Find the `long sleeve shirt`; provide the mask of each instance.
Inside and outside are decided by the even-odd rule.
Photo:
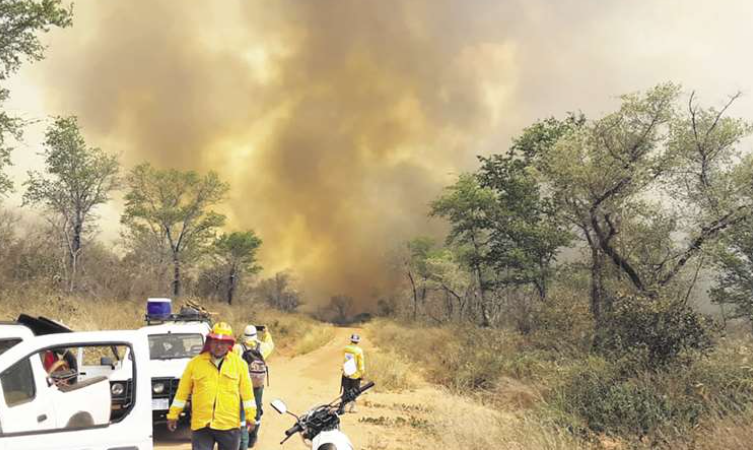
[[[191,429],[196,430],[207,427],[218,430],[226,430],[240,427],[241,401],[247,417],[254,417],[256,413],[256,405],[247,363],[234,352],[228,352],[218,367],[213,363],[210,352],[204,352],[192,359],[188,364],[182,376],[174,399],[167,416],[168,420],[175,420],[185,407],[189,396],[191,397]]]

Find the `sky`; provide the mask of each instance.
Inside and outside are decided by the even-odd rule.
[[[427,216],[430,202],[461,173],[477,169],[477,156],[503,152],[521,129],[539,119],[578,110],[593,118],[616,108],[619,95],[649,88],[664,81],[678,82],[704,106],[719,105],[738,90],[744,94],[730,113],[753,120],[753,65],[748,44],[753,41],[753,2],[745,0],[578,0],[301,0],[208,2],[169,0],[98,1],[77,0],[74,7],[74,26],[45,35],[46,60],[25,66],[6,83],[12,94],[6,108],[20,117],[42,120],[26,130],[25,139],[13,153],[12,177],[20,188],[28,170],[40,170],[43,131],[54,115],[77,115],[88,143],[118,155],[126,170],[146,160],[159,167],[218,172],[232,186],[228,201],[220,208],[228,217],[228,230],[254,229],[265,241],[260,256],[266,275],[289,268],[298,275],[304,289],[315,301],[342,293],[368,303],[393,282],[387,260],[405,240],[424,233],[441,237],[446,225]],[[99,210],[102,239],[116,240],[122,203],[117,199]],[[20,192],[6,203],[20,205]]]

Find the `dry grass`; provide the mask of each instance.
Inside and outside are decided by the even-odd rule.
[[[369,355],[369,375],[372,380],[376,382],[376,387],[377,391],[401,391],[414,388],[417,384],[417,378],[411,369],[411,365],[400,355],[394,351],[381,349]]]
[[[323,346],[332,340],[335,334],[334,326],[328,325],[324,325],[315,321],[313,324],[308,324],[304,327],[304,331],[299,339],[297,339],[295,344],[292,348],[292,355],[302,355],[313,351]]]
[[[386,321],[377,321],[366,325],[367,331],[380,348],[370,359],[369,372],[378,385],[387,390],[401,390],[419,384],[415,371],[410,369],[421,368],[427,379],[455,388],[451,391],[439,387],[438,394],[423,404],[430,413],[421,415],[434,441],[433,448],[487,449],[492,448],[515,449],[587,449],[589,445],[578,441],[567,431],[525,412],[541,404],[541,394],[534,386],[513,378],[496,375],[491,391],[478,390],[471,396],[457,394],[459,386],[452,386],[450,379],[455,364],[463,364],[455,359],[467,357],[474,349],[460,348],[457,337],[463,330],[455,328],[419,328]],[[523,375],[529,370],[539,370],[536,364],[516,363],[523,365],[525,369],[512,365],[504,370]],[[466,365],[483,364],[484,358],[464,360]],[[486,368],[464,367],[470,373],[483,373]],[[466,394],[471,393],[470,389],[459,389]],[[498,359],[504,354],[497,354]]]
[[[585,443],[577,441],[566,431],[544,423],[538,417],[495,410],[484,406],[467,398],[446,393],[433,401],[431,406],[432,414],[427,416],[433,433],[437,440],[439,448],[461,448],[467,450],[505,449],[516,450],[574,450],[591,448]]]
[[[750,425],[753,421],[753,414],[749,413],[742,416],[734,418],[719,419],[703,424],[693,435],[690,443],[681,445],[674,445],[673,448],[680,450],[735,450],[749,448],[753,442],[753,426]]]
[[[36,292],[26,292],[10,294],[6,293],[0,301],[3,305],[2,320],[14,320],[22,313],[34,316],[43,316],[63,323],[75,330],[86,331],[108,329],[134,329],[143,325],[144,309],[144,302],[127,301],[79,299],[72,297]]]
[[[448,388],[445,407],[439,402],[429,420],[443,448],[589,448],[618,449],[673,448],[684,449],[747,448],[753,440],[753,429],[749,424],[753,416],[753,371],[750,367],[752,342],[748,337],[725,338],[709,356],[697,360],[690,366],[671,371],[624,378],[616,366],[608,361],[572,350],[545,349],[524,341],[513,333],[459,329],[454,327],[424,328],[384,321],[378,321],[367,326],[369,334],[384,354],[394,353],[412,359],[411,367],[420,367],[423,378],[437,386]],[[558,402],[557,394],[572,383],[579,387],[563,400]],[[579,386],[577,374],[586,374],[593,383]],[[381,364],[387,378],[391,376],[389,364]],[[607,375],[613,372],[619,377],[614,381]]]
[[[303,314],[285,313],[264,307],[233,307],[220,303],[211,304],[212,310],[220,312],[222,317],[226,317],[232,326],[240,332],[246,324],[266,325],[272,333],[275,341],[276,348],[275,352],[289,356],[301,355],[312,351],[328,343],[334,336],[334,329],[332,325],[317,321]]]
[[[145,300],[84,299],[41,292],[5,292],[0,298],[0,302],[3,306],[1,320],[15,320],[19,314],[24,313],[34,316],[43,316],[63,323],[75,330],[82,331],[116,329],[136,329],[144,326]],[[214,314],[213,320],[229,322],[236,334],[240,335],[247,324],[263,324],[268,326],[275,340],[277,352],[292,356],[309,352],[318,348],[330,341],[334,335],[333,327],[300,314],[291,314],[265,308],[241,304],[231,306],[223,303],[211,302],[202,302],[192,298]],[[173,301],[173,310],[177,311],[183,305],[183,301]]]
[[[521,351],[522,339],[516,333],[500,330],[484,330],[455,327],[423,328],[402,325],[381,320],[367,325],[368,332],[383,351],[391,351],[411,361],[411,367],[416,369],[427,380],[463,393],[499,393],[501,401],[513,400],[521,406],[529,405],[541,396],[525,385],[545,384],[551,379],[557,377],[558,365],[556,352],[539,350]],[[523,384],[514,380],[524,380]]]

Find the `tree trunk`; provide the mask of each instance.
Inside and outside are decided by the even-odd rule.
[[[445,306],[447,313],[448,316],[451,322],[454,318],[454,305],[453,300],[451,296],[447,290],[445,290]]]
[[[78,254],[76,253],[71,255],[70,265],[69,272],[69,282],[68,289],[69,293],[73,293],[75,289],[76,276],[77,272]]]
[[[477,280],[480,300],[480,306],[482,318],[481,327],[491,327],[491,315],[489,310],[489,306],[487,303],[485,293],[485,286],[484,286],[480,260],[481,258],[481,246],[476,239],[476,232],[474,231],[471,238],[476,258],[477,258],[473,265]]]
[[[71,250],[71,260],[74,256],[78,254],[81,248],[82,236],[81,238],[82,233],[83,225],[79,220],[74,224],[73,235]]]
[[[73,234],[69,250],[69,271],[68,290],[70,294],[75,290],[78,261],[82,245],[82,233],[83,225],[80,220],[76,220],[73,227]]]
[[[417,316],[418,298],[417,291],[414,279],[410,270],[407,273],[408,276],[411,284],[414,302],[413,318],[413,322],[417,320]]]
[[[235,288],[236,278],[236,270],[235,266],[231,266],[231,269],[229,275],[228,282],[227,299],[228,305],[232,305],[233,297]]]
[[[592,247],[591,288],[591,312],[593,316],[595,333],[594,336],[593,346],[597,348],[601,346],[601,334],[604,330],[604,315],[611,310],[611,305],[607,304],[604,292],[603,280],[604,262],[604,256],[598,247]]]
[[[177,298],[180,294],[180,263],[176,253],[173,253],[173,261],[174,269],[172,285],[173,291],[173,296]]]
[[[601,275],[603,270],[601,254],[599,250],[595,248],[592,248],[591,283],[591,301],[590,308],[595,322],[598,326],[600,322],[602,314],[602,297],[603,291]]]
[[[481,326],[487,328],[491,326],[491,315],[489,311],[489,305],[487,304],[481,271],[480,265],[475,263],[475,269],[478,285],[479,294],[480,302],[480,306],[482,318]]]
[[[539,295],[539,299],[543,301],[546,300],[547,294],[547,285],[548,277],[547,268],[547,264],[542,257],[539,261],[539,268],[540,274],[538,278],[534,283]]]
[[[546,288],[545,281],[542,279],[534,283],[534,285],[537,291],[539,298],[539,300],[543,301],[546,300],[547,293]]]

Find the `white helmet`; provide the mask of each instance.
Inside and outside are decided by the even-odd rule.
[[[253,325],[247,325],[244,330],[244,339],[249,340],[249,339],[253,339],[257,337],[257,330],[255,326]]]
[[[357,334],[352,334],[350,338],[351,342],[356,343],[360,342],[360,336]]]

